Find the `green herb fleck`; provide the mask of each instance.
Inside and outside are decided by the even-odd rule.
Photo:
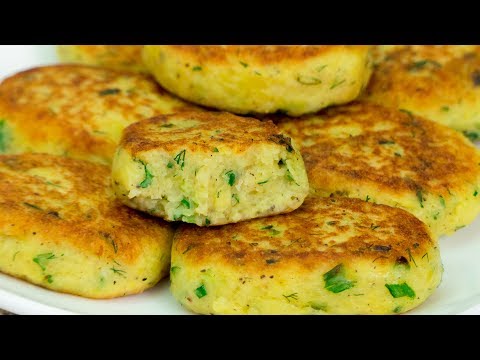
[[[262,181],[257,183],[257,184],[262,185],[268,182],[270,180],[269,179]]]
[[[291,182],[295,183],[298,186],[300,186],[295,180],[291,174],[290,170],[288,168],[286,171],[286,175],[285,175],[288,181]]]
[[[422,60],[414,62],[409,66],[409,70],[412,71],[420,70],[424,68],[425,66],[429,64],[433,65],[438,68],[442,65],[435,61],[426,59],[427,60]]]
[[[427,261],[429,262],[429,257],[428,252],[426,253],[422,256],[422,260],[424,257],[427,257]]]
[[[118,269],[117,269],[114,267],[110,268],[114,273],[114,274],[120,275],[119,276],[125,277],[126,271]]]
[[[402,155],[400,153],[396,152],[393,154],[398,157],[401,157]]]
[[[298,300],[298,293],[291,293],[293,294],[285,295],[281,295],[286,298],[288,302],[292,301],[289,299]]]
[[[410,117],[411,120],[413,120],[414,116],[412,112],[408,110],[404,109],[400,109],[398,110],[406,114]]]
[[[423,208],[424,208],[423,201],[424,201],[423,194],[421,189],[417,189],[416,194],[418,200],[420,204],[420,207]]]
[[[172,266],[170,270],[170,273],[173,275],[179,271],[180,269],[180,267],[176,266]]]
[[[245,68],[247,68],[249,65],[247,63],[240,61],[239,63]]]
[[[240,202],[239,198],[237,194],[232,194],[232,198],[236,201],[236,204],[235,205],[239,203]]]
[[[440,201],[441,205],[445,208],[446,206],[445,201],[443,197],[443,196],[440,195],[439,198],[440,196]]]
[[[442,106],[441,109],[442,110],[440,111],[447,112],[450,110],[449,106]]]
[[[216,147],[214,147],[213,150],[213,152],[219,152],[218,148]]]
[[[46,279],[47,282],[51,284],[52,282],[53,284],[53,279],[52,275],[46,275],[45,279]]]
[[[478,195],[478,191],[476,189],[473,194],[474,198],[475,197]]]
[[[37,210],[42,211],[44,210],[39,207],[33,204],[32,204],[25,202],[23,203],[24,205]]]
[[[174,124],[170,123],[165,123],[167,124],[163,124],[159,127],[166,128],[170,128],[174,126]]]
[[[400,313],[402,311],[402,307],[400,306],[398,306],[393,309],[393,313]]]
[[[328,221],[327,224],[328,225],[332,226],[336,224],[336,221]]]
[[[56,258],[54,254],[52,253],[43,253],[45,254],[40,254],[36,256],[38,257],[33,258],[33,261],[39,265],[43,272],[44,271],[45,271],[48,261]]]
[[[465,227],[465,225],[461,225],[461,226],[456,227],[454,231],[457,231]]]
[[[187,249],[183,252],[181,253],[184,254],[185,254],[191,250],[195,245],[189,244],[191,245],[188,245]]]
[[[173,169],[174,164],[173,163],[169,161],[167,165],[167,168],[171,169],[172,167]]]
[[[108,89],[105,89],[99,92],[99,94],[100,96],[111,95],[117,94],[121,92],[121,90],[117,88],[112,88]]]
[[[136,161],[142,164],[144,168],[145,176],[144,180],[139,184],[138,183],[138,187],[145,188],[151,185],[153,177],[154,177],[150,172],[147,167],[147,163],[146,165],[142,160],[138,160]]]
[[[195,289],[195,295],[200,299],[207,295],[207,292],[204,285],[202,283],[202,285]]]
[[[185,149],[180,152],[174,157],[174,161],[178,164],[176,165],[180,165],[181,169],[182,170],[183,170],[185,161],[186,151]]]
[[[191,206],[189,201],[187,199],[183,198],[181,201],[181,204],[185,206],[188,209],[190,209]]]
[[[310,301],[309,306],[315,310],[319,311],[323,311],[326,312],[327,310],[327,305],[325,304],[321,304],[313,302],[311,302]]]
[[[390,140],[382,140],[378,141],[378,144],[383,145],[388,145],[395,144],[395,142]]]
[[[229,185],[232,186],[234,185],[236,179],[236,175],[234,171],[232,170],[230,170],[225,173],[225,178]]]
[[[370,228],[373,230],[375,230],[381,226],[377,225],[371,224]]]
[[[322,82],[321,80],[317,78],[312,76],[298,75],[296,79],[297,81],[298,82],[303,85],[317,85],[322,84]]]
[[[276,229],[275,229],[273,225],[267,225],[269,226],[265,226],[260,229],[263,230],[270,230],[270,235],[274,236],[279,234],[282,232],[280,231]]]
[[[269,226],[265,226],[260,229],[262,230],[268,230],[273,228],[273,225],[267,225]]]
[[[18,252],[15,252],[13,256],[12,261],[15,261],[17,254],[21,251],[16,251]]]
[[[205,220],[205,225],[208,226],[212,223],[210,221],[207,217]]]
[[[1,119],[0,122],[0,153],[3,153],[7,151],[7,144],[9,141],[9,137],[7,134],[6,121],[3,119]]]
[[[322,276],[325,282],[325,289],[334,293],[339,293],[351,288],[354,287],[354,282],[346,279],[345,276],[345,269],[343,264],[339,264],[329,271]]]
[[[254,71],[254,75],[255,74],[259,76],[263,76],[262,75],[260,72],[256,71]]]
[[[366,197],[366,200],[365,201],[367,202],[371,199],[368,194]]]
[[[202,69],[202,67],[200,66],[194,66],[192,69],[192,71],[201,71]]]
[[[415,294],[414,290],[409,287],[407,283],[403,282],[405,283],[399,284],[385,284],[391,295],[395,298],[405,297],[406,296],[412,299],[415,298]]]
[[[412,255],[410,250],[408,247],[407,252],[409,255],[409,261],[412,261],[414,263],[415,267],[418,267],[413,256]]]
[[[469,131],[463,131],[464,136],[468,138],[469,140],[473,142],[477,141],[480,137],[480,136],[477,132]]]
[[[330,91],[331,90],[346,82],[346,79],[344,79],[340,81],[336,80],[334,81],[330,87]]]
[[[316,70],[318,72],[320,72],[328,66],[329,65],[321,65],[323,66],[319,66]]]

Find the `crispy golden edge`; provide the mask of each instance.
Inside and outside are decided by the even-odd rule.
[[[110,177],[109,167],[88,162],[43,154],[24,154],[22,155],[0,155],[0,230],[3,235],[20,239],[33,236],[40,242],[71,246],[84,253],[128,264],[135,263],[143,254],[146,246],[165,246],[174,235],[169,224],[124,206],[114,198],[109,187]],[[40,177],[25,173],[33,168],[47,168],[57,173],[58,177],[72,184],[65,195],[62,186],[57,184],[50,184]]]
[[[204,266],[214,263],[218,266],[239,267],[261,273],[273,270],[287,270],[294,267],[299,271],[310,272],[315,268],[327,264],[348,263],[362,260],[373,261],[383,264],[395,263],[397,259],[422,256],[432,247],[437,246],[426,225],[404,210],[351,198],[333,197],[327,198],[309,197],[300,208],[292,213],[210,228],[200,228],[188,224],[180,225],[174,237],[174,252],[182,257],[182,263]],[[277,228],[285,229],[280,236],[272,236],[265,226],[273,225]],[[336,245],[334,240],[341,235],[349,236],[348,240]],[[347,217],[349,225],[340,225],[341,221]],[[328,219],[330,223],[325,225],[317,220]]]

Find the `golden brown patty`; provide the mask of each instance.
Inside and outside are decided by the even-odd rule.
[[[64,62],[98,66],[119,70],[143,73],[149,73],[143,64],[141,56],[143,46],[139,45],[58,45],[57,52],[60,61]]]
[[[403,109],[464,132],[471,139],[476,140],[480,134],[480,46],[449,46],[445,45],[427,46],[423,45],[409,46],[379,46],[374,51],[376,66],[367,90],[362,98],[375,103],[397,109]]]
[[[355,103],[350,105],[331,109],[315,115],[280,122],[279,127],[298,142],[308,173],[311,190],[319,195],[327,196],[333,193],[403,208],[416,216],[430,226],[435,235],[450,233],[470,223],[480,211],[480,153],[463,135],[442,125],[414,116],[410,113],[389,109],[372,104]]]
[[[109,167],[82,161],[44,154],[25,154],[21,155],[0,155],[0,271],[52,290],[94,298],[109,298],[138,293],[156,284],[168,271],[173,230],[166,223],[134,211],[116,201],[109,186]]]
[[[255,113],[259,114],[280,112],[295,116],[316,111],[327,106],[349,102],[357,97],[366,85],[371,73],[370,46],[335,46],[329,45],[307,46],[263,46],[215,45],[205,46],[149,45],[144,47],[143,55],[144,63],[162,86],[176,95],[193,102],[207,106],[240,114]]]
[[[425,301],[440,283],[443,269],[437,245],[425,224],[403,210],[350,198],[321,198],[309,197],[298,210],[287,214],[206,229],[183,224],[175,234],[172,253],[171,292],[187,308],[203,314],[388,314],[405,312]]]
[[[128,205],[171,221],[178,220],[207,226],[224,224],[264,216],[292,211],[300,206],[307,195],[309,189],[307,176],[302,158],[291,139],[283,135],[271,121],[262,122],[253,118],[240,117],[227,113],[205,112],[187,112],[162,116],[138,122],[126,128],[112,164],[112,180],[118,198]]]
[[[0,152],[12,153],[31,152],[44,152],[106,163],[110,163],[123,128],[136,121],[159,114],[171,113],[183,109],[194,108],[164,91],[149,78],[141,75],[79,65],[63,65],[36,68],[19,73],[3,81],[0,85]]]

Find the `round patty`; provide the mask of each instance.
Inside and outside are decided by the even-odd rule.
[[[472,222],[480,211],[480,153],[462,134],[437,123],[417,117],[410,113],[386,108],[369,103],[358,103],[327,110],[319,114],[280,122],[279,127],[297,141],[304,158],[312,192],[326,197],[333,193],[402,208],[410,212],[426,223],[435,235],[448,234]]]
[[[97,66],[119,70],[143,73],[149,72],[143,64],[141,55],[143,46],[137,45],[59,45],[57,48],[57,55],[62,62]]]
[[[164,88],[181,97],[196,103],[240,114],[255,113],[271,113],[280,112],[295,116],[316,111],[331,105],[346,103],[356,98],[367,84],[371,73],[370,46],[233,46],[178,46],[174,45],[156,46],[144,46],[143,57],[144,63]]]
[[[204,112],[185,112],[141,121],[131,125],[125,129],[112,166],[112,180],[118,198],[131,207],[145,211],[170,221],[183,221],[203,226],[224,224],[264,216],[292,211],[301,205],[308,192],[308,181],[302,157],[289,137],[284,136],[271,121],[262,122],[252,118],[245,118],[226,113]]]
[[[203,229],[189,225],[181,225],[175,235],[172,249],[171,290],[175,298],[188,309],[203,314],[388,314],[405,312],[422,303],[439,285],[443,271],[437,243],[432,239],[426,226],[412,215],[401,209],[375,204],[358,199],[309,197],[299,209],[291,213],[213,228]]]
[[[138,293],[153,286],[168,273],[173,232],[170,226],[166,223],[134,211],[116,200],[109,186],[110,179],[108,167],[79,160],[44,154],[25,154],[21,155],[0,155],[0,271],[52,290],[93,298],[109,298]]]
[[[159,114],[171,113],[179,110],[196,108],[170,95],[162,89],[152,80],[145,76],[99,68],[77,65],[62,65],[35,68],[15,75],[4,80],[0,85],[0,153],[44,152],[106,163],[110,163],[122,131],[130,123]]]
[[[375,49],[376,66],[366,92],[361,98],[375,103],[397,109],[403,109],[461,131],[474,140],[480,138],[480,46],[455,46],[438,45],[432,46],[417,45],[413,46],[382,46]]]

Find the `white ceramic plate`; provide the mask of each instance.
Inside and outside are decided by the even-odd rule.
[[[19,314],[190,314],[177,303],[170,294],[168,280],[164,280],[154,288],[142,294],[111,300],[91,300],[65,294],[56,293],[30,284],[0,273],[0,308]],[[474,223],[460,230],[451,236],[442,238],[440,242],[442,258],[444,266],[444,274],[442,284],[424,304],[413,310],[408,314],[480,314],[480,216]],[[56,62],[54,46],[0,46],[0,80],[16,72],[30,67],[54,63]]]

